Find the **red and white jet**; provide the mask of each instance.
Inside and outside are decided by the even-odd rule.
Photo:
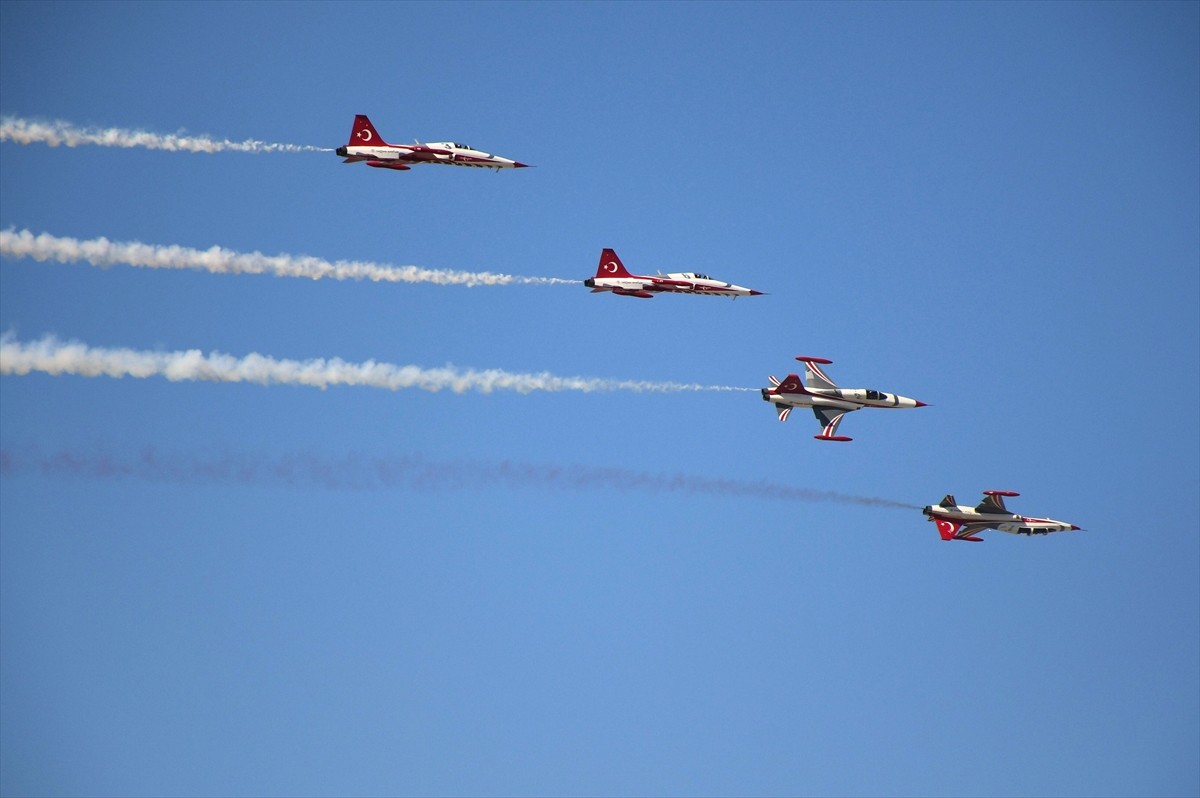
[[[965,540],[975,542],[983,542],[976,534],[986,528],[1021,535],[1044,535],[1052,532],[1078,530],[1078,526],[1066,522],[1050,519],[1026,517],[1011,513],[1004,505],[1003,497],[1016,497],[1018,493],[1010,491],[986,490],[980,504],[973,508],[957,505],[953,495],[947,495],[939,505],[926,506],[923,511],[929,521],[934,521],[942,540]]]
[[[440,142],[405,144],[388,144],[377,132],[366,115],[358,114],[355,118],[348,144],[335,150],[336,154],[344,159],[344,164],[364,161],[371,167],[399,170],[409,170],[412,165],[426,163],[483,168],[522,168],[529,165],[520,162],[476,150],[467,145],[451,142]]]
[[[703,274],[689,272],[650,276],[634,275],[627,271],[613,249],[605,248],[601,254],[596,275],[583,283],[595,293],[609,291],[617,295],[651,299],[657,293],[680,293],[713,296],[726,296],[730,297],[763,295],[763,292],[720,281]]]
[[[816,440],[837,441],[851,441],[850,437],[835,435],[844,414],[864,408],[903,408],[924,407],[926,403],[906,397],[869,389],[841,389],[823,373],[819,365],[833,362],[822,358],[798,356],[794,359],[807,364],[803,384],[797,373],[789,374],[782,382],[773,376],[768,376],[773,387],[761,389],[762,399],[774,404],[780,421],[786,421],[794,407],[811,407],[823,429],[821,434],[814,436]]]

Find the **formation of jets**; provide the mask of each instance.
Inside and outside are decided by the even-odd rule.
[[[833,361],[818,357],[796,356],[805,366],[804,378],[793,372],[782,380],[769,376],[771,387],[761,389],[762,400],[772,403],[781,422],[797,407],[811,408],[821,428],[816,440],[845,442],[853,439],[836,434],[844,414],[865,408],[911,408],[928,406],[923,402],[896,394],[869,389],[841,389],[820,369]],[[416,164],[435,164],[493,169],[522,168],[528,165],[453,142],[390,144],[380,136],[366,115],[356,115],[348,144],[334,150],[344,163],[365,162],[369,167],[406,171]],[[1067,522],[1016,515],[1007,510],[1002,499],[1019,495],[1011,491],[986,490],[982,501],[974,508],[957,505],[953,496],[948,494],[940,503],[922,508],[928,520],[934,522],[942,539],[983,542],[977,533],[987,529],[1029,536],[1081,529]],[[733,297],[760,295],[764,293],[694,272],[642,275],[630,274],[612,248],[604,248],[595,275],[583,281],[593,293],[610,292],[618,296],[653,298],[656,294],[667,293]]]
[[[794,359],[805,363],[805,375],[803,381],[794,372],[781,381],[771,375],[767,376],[773,387],[761,389],[762,399],[774,405],[780,421],[786,421],[794,407],[810,407],[822,428],[822,433],[813,437],[818,440],[847,442],[853,438],[836,435],[838,426],[846,413],[865,408],[910,408],[928,406],[924,402],[898,395],[870,389],[841,389],[822,370],[819,366],[830,364],[830,360],[814,357],[798,356]]]
[[[1010,491],[986,490],[982,501],[975,507],[958,506],[953,496],[948,494],[938,505],[926,506],[923,511],[929,521],[934,521],[942,540],[965,540],[975,542],[983,542],[977,533],[987,528],[1018,535],[1045,535],[1053,532],[1079,530],[1078,526],[1065,522],[1052,519],[1022,516],[1012,513],[1005,507],[1004,497],[1016,497],[1018,493]]]
[[[517,161],[490,154],[460,143],[442,142],[403,144],[388,144],[378,133],[366,115],[360,114],[355,117],[349,142],[335,150],[336,155],[344,159],[343,163],[365,162],[370,167],[407,171],[412,165],[426,163],[468,167],[500,169],[507,168],[522,168],[529,165]]]
[[[733,297],[762,295],[762,292],[714,279],[707,275],[692,272],[661,274],[650,276],[636,275],[629,273],[613,249],[605,248],[601,254],[596,275],[583,281],[585,286],[592,289],[592,293],[611,292],[617,295],[641,298],[653,298],[656,293],[683,293],[700,295]]]

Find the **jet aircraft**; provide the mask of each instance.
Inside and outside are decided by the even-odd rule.
[[[983,542],[976,534],[986,528],[1021,535],[1043,535],[1059,531],[1080,530],[1078,526],[1066,522],[1050,519],[1026,517],[1011,513],[1004,505],[1003,497],[1016,497],[1018,493],[1010,491],[986,490],[982,501],[975,507],[957,506],[953,495],[948,495],[937,505],[926,506],[923,511],[929,521],[934,521],[942,540],[965,540],[975,542]]]
[[[618,295],[652,299],[656,293],[680,293],[713,296],[726,296],[730,297],[763,295],[763,292],[716,280],[707,275],[692,272],[661,274],[650,276],[635,275],[628,272],[613,249],[605,248],[601,254],[596,275],[583,283],[595,293],[609,291]]]
[[[407,171],[415,164],[425,163],[495,169],[528,167],[524,163],[494,155],[474,149],[467,145],[451,142],[440,142],[404,144],[389,144],[382,139],[366,115],[358,114],[355,118],[348,144],[336,149],[335,153],[347,163],[363,161],[370,167]]]
[[[867,407],[884,408],[903,408],[924,407],[926,403],[894,394],[865,389],[841,389],[822,372],[820,365],[833,362],[822,358],[798,356],[794,359],[806,363],[804,383],[796,373],[790,374],[782,381],[769,375],[773,387],[761,389],[762,399],[774,405],[780,421],[786,421],[794,407],[811,407],[822,428],[822,433],[813,437],[818,440],[835,441],[851,441],[850,437],[835,435],[844,414]]]

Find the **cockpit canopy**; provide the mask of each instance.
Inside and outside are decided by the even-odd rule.
[[[463,143],[451,142],[430,142],[428,146],[435,147],[439,147],[447,149],[468,150],[475,152],[479,152],[472,147]]]
[[[870,389],[865,391],[867,400],[884,400],[888,399],[888,395],[886,393]]]

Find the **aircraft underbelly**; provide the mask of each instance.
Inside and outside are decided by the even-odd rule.
[[[862,405],[854,402],[832,397],[820,395],[810,395],[810,403],[814,406],[835,408],[850,411],[859,409]]]

